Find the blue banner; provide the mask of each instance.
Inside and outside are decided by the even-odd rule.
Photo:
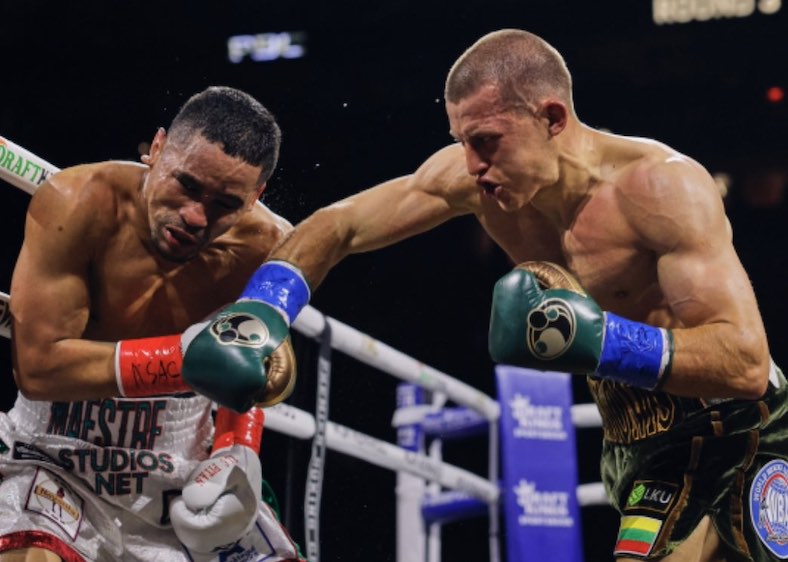
[[[501,492],[506,525],[507,561],[512,562],[582,562],[582,539],[579,507],[577,499],[577,467],[574,429],[571,418],[571,408],[573,401],[570,375],[564,373],[544,372],[510,366],[500,365],[496,367],[498,395],[501,406],[500,431],[502,462],[502,483]]]

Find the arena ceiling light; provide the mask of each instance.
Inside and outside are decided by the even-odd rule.
[[[693,21],[705,21],[724,18],[742,18],[750,16],[757,12],[766,15],[776,14],[782,8],[782,0],[652,0],[652,15],[654,23],[659,24],[687,23]]]
[[[237,64],[246,59],[256,62],[266,62],[281,59],[295,59],[304,57],[306,53],[306,45],[307,33],[302,31],[294,32],[273,32],[250,35],[234,35],[227,39],[228,59],[231,63]]]

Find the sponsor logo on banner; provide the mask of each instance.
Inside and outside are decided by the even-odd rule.
[[[523,509],[518,517],[518,521],[521,526],[561,527],[572,527],[575,523],[570,511],[569,500],[569,493],[565,491],[538,490],[535,482],[521,479],[513,491],[517,498],[517,504]]]
[[[72,540],[76,540],[83,517],[83,506],[84,500],[65,483],[60,478],[44,469],[38,468],[29,492],[25,508],[30,511],[38,513],[46,517],[56,523]]]
[[[778,459],[770,462],[763,466],[755,476],[750,489],[750,508],[752,523],[760,539],[771,552],[781,559],[788,559],[788,462]]]
[[[238,345],[248,347],[258,348],[264,346],[270,337],[268,329],[260,319],[253,315],[245,313],[231,313],[218,318],[211,326],[211,332],[216,340],[221,344],[226,345]]]
[[[564,409],[560,406],[531,404],[531,397],[516,393],[509,403],[511,413],[517,424],[513,430],[514,437],[524,439],[536,439],[556,441],[565,441],[568,437],[563,418]]]
[[[666,482],[649,480],[637,480],[634,483],[626,504],[624,508],[624,512],[641,511],[648,511],[662,514],[666,514],[670,509],[678,495],[678,491],[679,487],[675,484]]]
[[[0,166],[11,173],[36,185],[41,185],[51,173],[50,171],[23,156],[15,154],[4,138],[0,137]]]

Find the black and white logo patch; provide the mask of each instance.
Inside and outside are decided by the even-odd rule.
[[[527,319],[527,345],[532,354],[540,359],[549,360],[556,358],[566,351],[573,341],[576,333],[576,318],[573,310],[566,301],[556,298],[546,300],[537,307],[529,312]]]
[[[253,315],[244,313],[231,313],[216,320],[211,326],[211,331],[215,338],[223,345],[238,345],[250,347],[262,347],[269,339],[270,335],[267,327],[260,319]]]
[[[633,484],[624,509],[625,512],[653,512],[664,514],[668,512],[678,496],[679,488],[677,484],[669,482],[650,480],[636,480]]]

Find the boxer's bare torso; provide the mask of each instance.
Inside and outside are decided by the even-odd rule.
[[[25,240],[12,281],[16,383],[36,399],[78,400],[118,395],[112,364],[116,340],[178,333],[238,297],[253,270],[292,227],[256,200],[258,168],[223,154],[220,148],[202,139],[198,146],[174,147],[156,157],[160,165],[151,167],[125,162],[110,162],[79,166],[62,171],[39,189],[28,210]]]

